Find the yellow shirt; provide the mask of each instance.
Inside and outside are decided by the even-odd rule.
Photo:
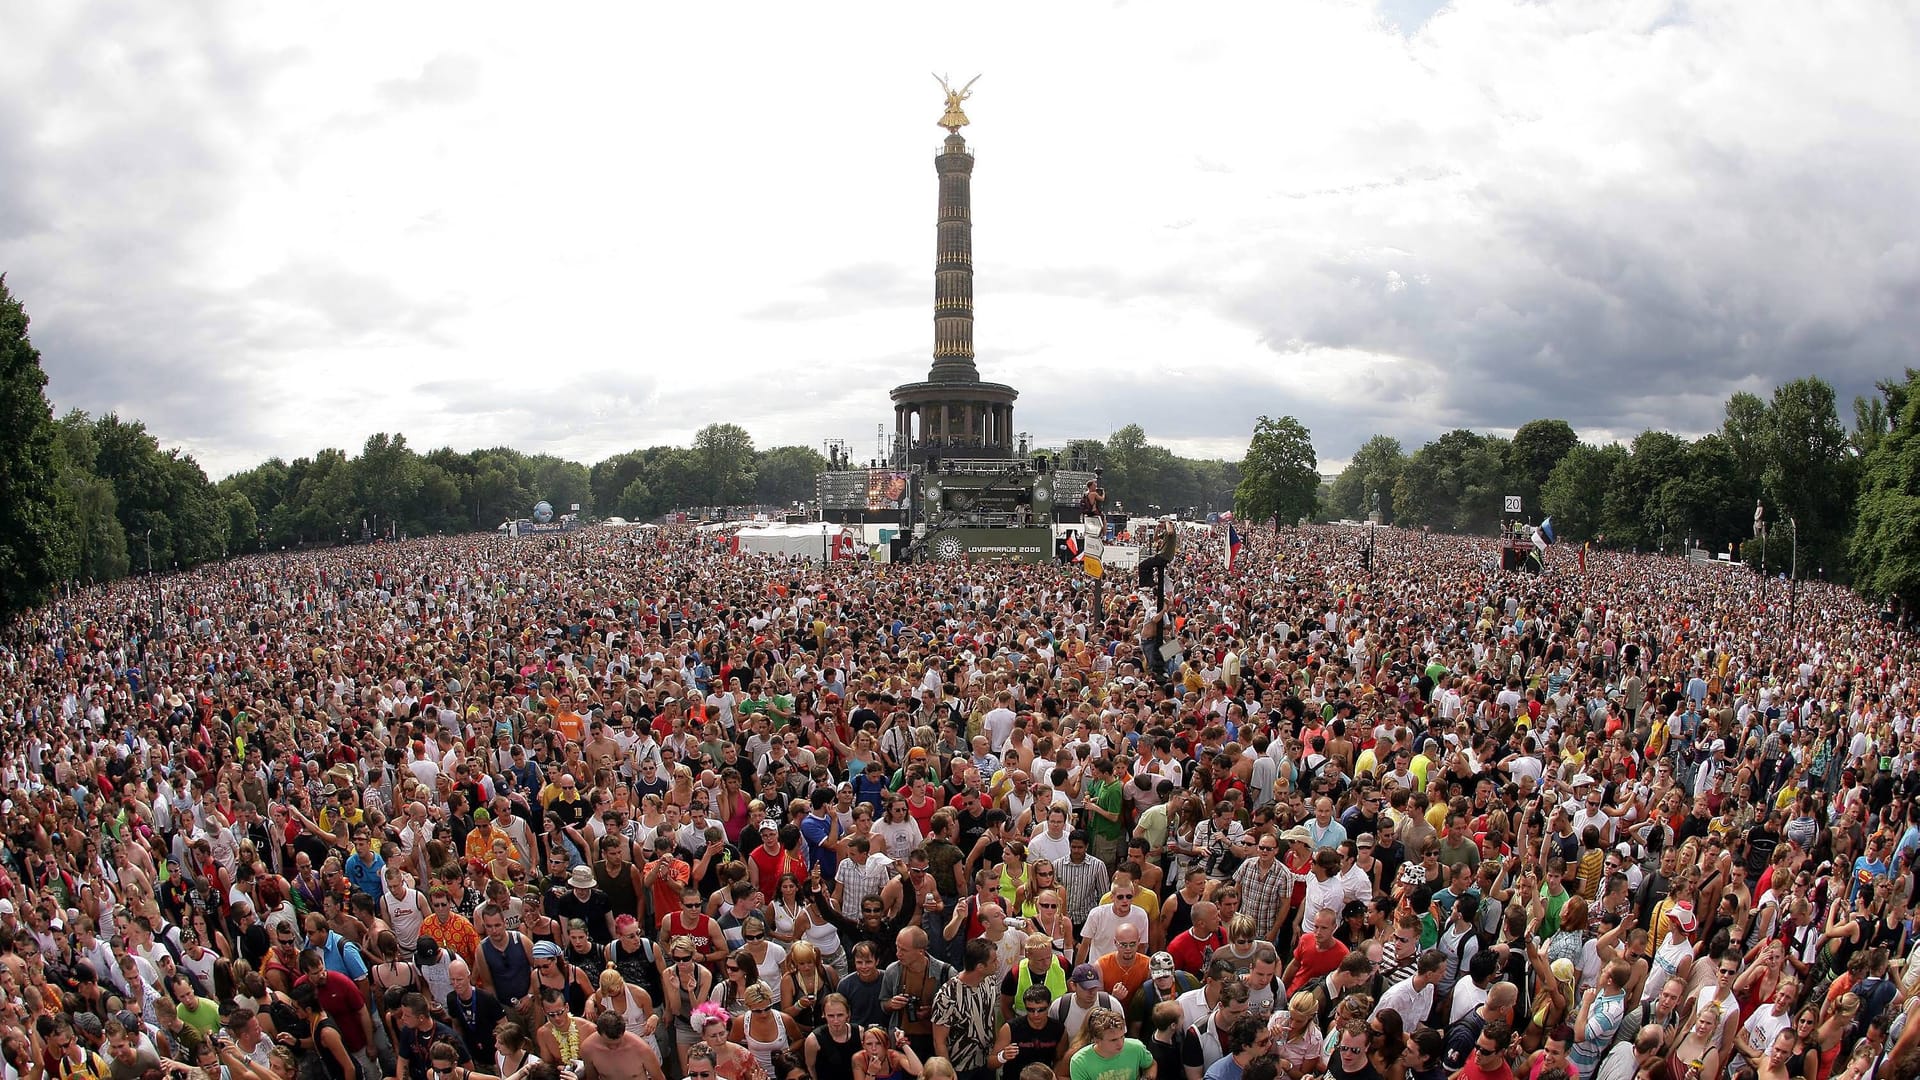
[[[1377,760],[1373,748],[1369,747],[1360,752],[1355,762],[1354,769],[1356,776],[1372,776],[1377,769]]]
[[[1159,901],[1155,893],[1135,882],[1135,890],[1134,905],[1146,912],[1150,922],[1157,922],[1159,915]],[[1101,897],[1100,903],[1104,904],[1111,903],[1113,895],[1110,891]]]

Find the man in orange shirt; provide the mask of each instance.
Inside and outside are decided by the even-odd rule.
[[[1115,929],[1114,950],[1097,958],[1096,966],[1105,987],[1121,1003],[1123,1011],[1130,1006],[1133,995],[1151,979],[1150,959],[1141,947],[1141,934],[1137,927],[1129,923],[1122,923]]]
[[[468,833],[464,847],[464,855],[469,859],[490,860],[494,854],[494,842],[499,839],[508,845],[508,856],[516,862],[524,862],[520,850],[509,834],[493,825],[491,812],[483,806],[473,812],[474,827]]]
[[[442,946],[472,964],[476,961],[479,939],[477,930],[467,918],[455,911],[451,894],[445,886],[435,886],[429,893],[430,914],[422,921],[419,931],[421,938],[430,937]]]
[[[557,712],[554,724],[555,729],[566,738],[569,744],[579,745],[583,740],[585,735],[585,721],[583,716],[570,710],[562,709]],[[589,696],[585,693],[580,693],[577,700],[582,709],[586,709]]]

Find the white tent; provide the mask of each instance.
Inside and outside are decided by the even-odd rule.
[[[858,537],[842,526],[829,523],[816,522],[799,524],[772,524],[742,528],[737,535],[739,553],[794,556],[814,561],[830,558],[849,558]]]

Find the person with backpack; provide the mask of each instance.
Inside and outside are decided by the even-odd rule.
[[[1848,1034],[1849,1042],[1865,1037],[1867,1026],[1880,1018],[1897,995],[1899,986],[1889,975],[1889,958],[1886,948],[1876,947],[1866,953],[1866,976],[1850,988],[1851,992],[1858,996],[1861,1004],[1853,1019],[1853,1025]]]
[[[1445,1064],[1450,1072],[1462,1068],[1472,1055],[1476,1041],[1493,1021],[1503,1021],[1511,1028],[1515,1014],[1518,991],[1513,983],[1503,981],[1492,985],[1484,1004],[1450,1025],[1446,1030]]]

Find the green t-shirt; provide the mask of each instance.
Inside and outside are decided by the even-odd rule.
[[[1165,845],[1170,828],[1166,803],[1157,803],[1141,813],[1137,823],[1143,837],[1149,845],[1149,854],[1159,852]]]
[[[1119,781],[1097,781],[1090,782],[1087,794],[1092,803],[1099,806],[1102,810],[1118,814],[1122,812],[1124,788]],[[1101,815],[1088,813],[1091,831],[1095,836],[1115,840],[1122,838],[1124,833],[1123,822],[1117,818],[1110,820]]]
[[[1070,1080],[1136,1080],[1155,1063],[1152,1054],[1139,1040],[1128,1038],[1124,1042],[1121,1052],[1112,1058],[1102,1057],[1093,1045],[1084,1046],[1073,1055],[1070,1064]]]
[[[1539,939],[1543,941],[1559,932],[1561,912],[1571,894],[1562,888],[1557,895],[1552,892],[1544,892],[1545,911],[1538,933]]]
[[[770,699],[766,710],[772,717],[778,725],[783,725],[791,720],[794,712],[795,700],[791,694],[775,694]]]
[[[199,997],[197,1010],[189,1010],[184,1003],[176,1004],[176,1013],[182,1023],[198,1032],[203,1038],[210,1035],[220,1025],[219,1010],[214,1001],[206,997]]]

